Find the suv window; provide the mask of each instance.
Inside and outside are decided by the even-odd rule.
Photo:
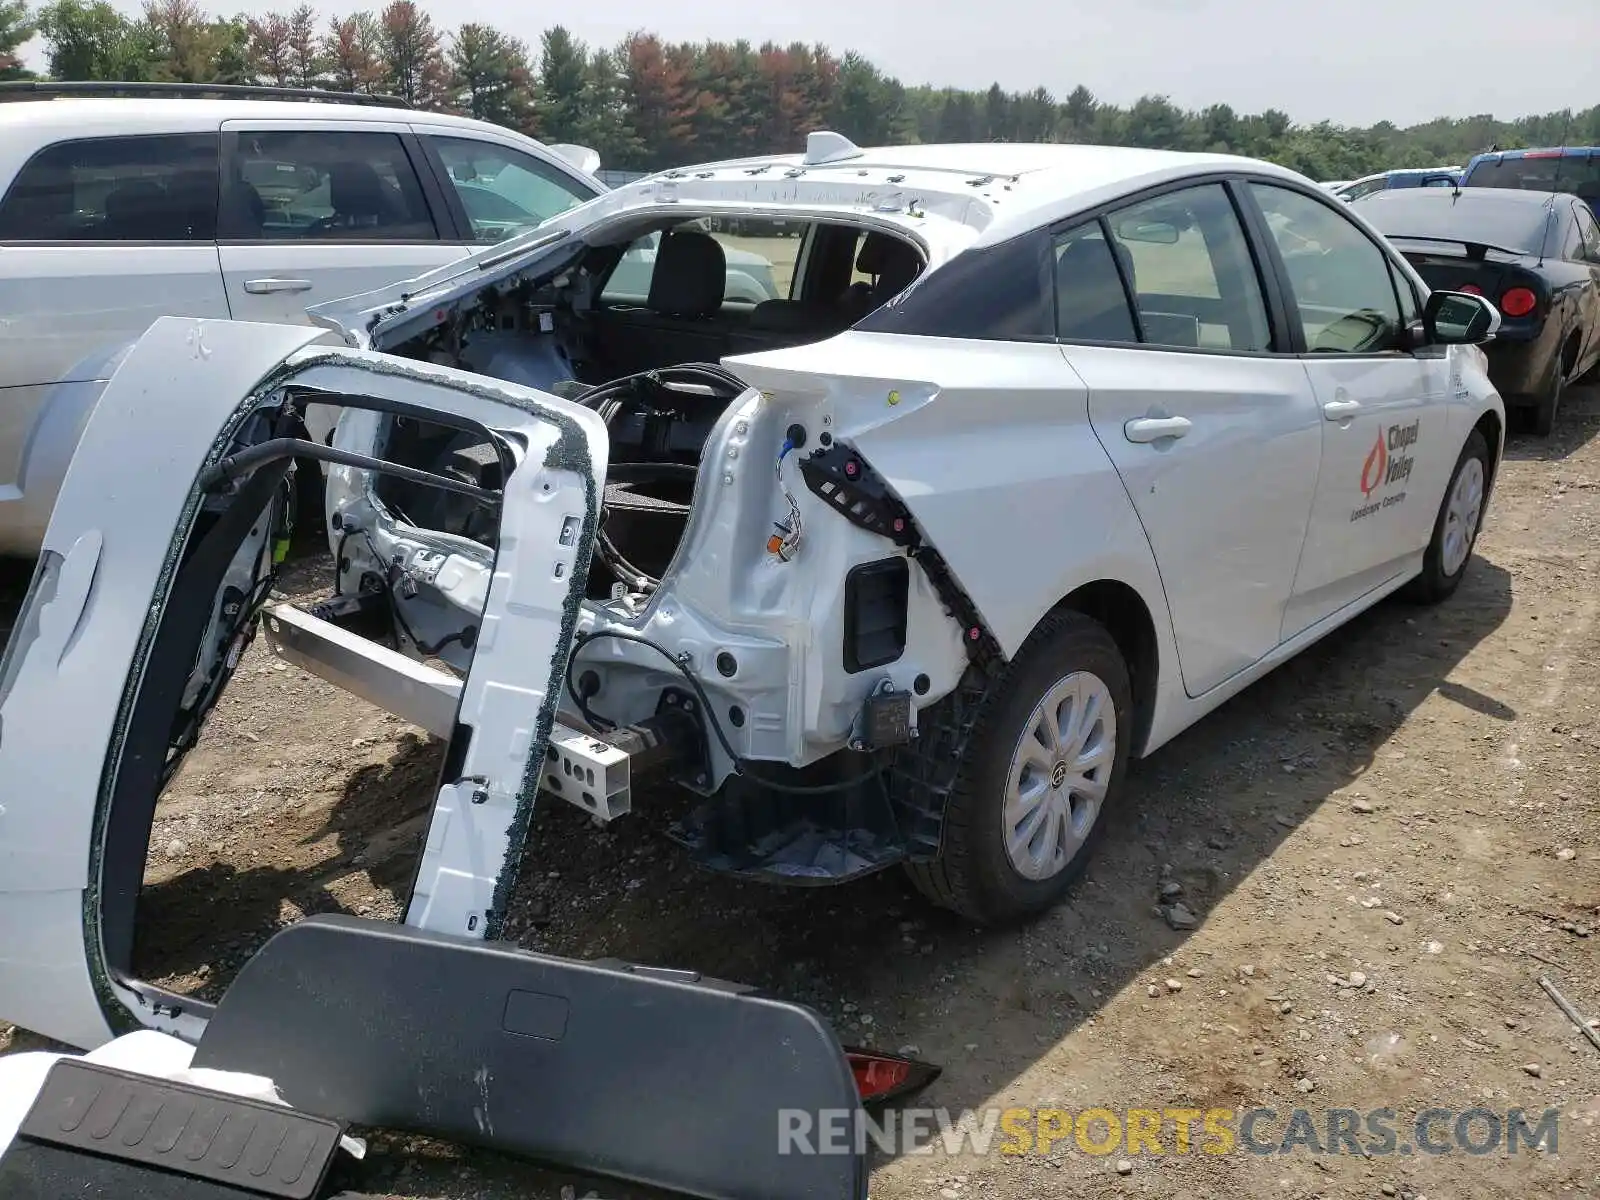
[[[1381,190],[1386,190],[1388,182],[1387,177],[1379,177],[1341,190],[1338,195],[1347,201],[1354,201]]]
[[[801,237],[785,236],[779,229],[794,230],[795,223],[741,218],[734,233],[725,229],[711,230],[705,220],[693,220],[676,228],[707,234],[721,247],[725,269],[724,302],[751,306],[769,299],[787,298],[790,294]],[[654,231],[631,244],[607,280],[599,299],[609,303],[645,303],[651,289],[661,234]]]
[[[528,154],[481,140],[430,135],[429,141],[436,148],[472,226],[474,241],[495,242],[515,235],[592,198],[598,192],[584,188],[566,174]]]
[[[213,241],[216,222],[218,182],[218,139],[214,133],[86,139],[59,143],[39,151],[22,169],[0,206],[0,241]]]
[[[1397,348],[1401,317],[1390,261],[1380,248],[1345,214],[1295,190],[1254,182],[1250,184],[1283,259],[1291,284],[1293,301],[1302,322],[1308,351],[1316,353],[1376,353]]]
[[[225,240],[435,241],[439,235],[416,172],[398,133],[322,130],[240,131],[235,159],[224,198],[219,237]]]
[[[1600,154],[1546,152],[1523,156],[1481,160],[1473,167],[1463,182],[1464,186],[1502,188],[1580,194],[1580,188],[1600,186]]]
[[[1207,184],[1170,193],[1112,213],[1106,218],[1133,291],[1142,339],[1146,344],[1260,353],[1271,346],[1265,304],[1243,227],[1223,184]]]

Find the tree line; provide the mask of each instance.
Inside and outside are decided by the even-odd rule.
[[[543,31],[536,47],[480,22],[443,30],[412,0],[395,0],[380,10],[324,20],[310,4],[260,17],[210,15],[193,0],[147,0],[140,16],[127,17],[104,0],[55,0],[35,9],[25,0],[0,0],[0,78],[28,78],[17,51],[37,33],[43,40],[51,79],[266,84],[397,95],[416,107],[469,114],[553,142],[577,142],[597,149],[606,167],[639,170],[800,148],[807,131],[829,127],[864,145],[928,142],[1025,141],[1079,142],[1235,153],[1273,160],[1318,179],[1351,178],[1389,168],[1457,163],[1491,146],[1600,144],[1600,107],[1506,121],[1487,115],[1439,119],[1403,128],[1385,121],[1366,128],[1296,123],[1282,110],[1243,115],[1224,103],[1187,111],[1154,92],[1125,107],[1103,102],[1081,85],[1060,99],[1045,87],[1013,93],[995,84],[984,92],[904,84],[852,51],[837,55],[822,45],[733,42],[669,43],[648,32],[635,33],[615,46],[589,46],[559,25]]]

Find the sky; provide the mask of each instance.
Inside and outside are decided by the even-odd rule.
[[[575,5],[513,5],[493,0],[420,0],[445,29],[467,22],[490,23],[536,47],[542,29],[558,20],[590,44],[612,45],[641,28],[673,41],[734,40],[823,43],[838,55],[852,48],[904,82],[982,89],[997,81],[1012,92],[1044,85],[1060,99],[1081,83],[1102,100],[1127,105],[1143,94],[1165,94],[1183,108],[1226,102],[1242,113],[1277,107],[1297,121],[1366,125],[1386,119],[1403,126],[1441,116],[1494,115],[1502,119],[1600,104],[1596,48],[1600,43],[1600,0],[1541,0],[1518,9],[1502,0],[1062,0],[804,0],[756,5],[719,0],[601,0]],[[292,8],[298,0],[213,0],[212,10],[254,14]],[[382,5],[336,0],[316,5],[330,16]],[[122,11],[137,12],[137,0],[112,0]],[[37,70],[44,62],[36,44],[27,58]]]

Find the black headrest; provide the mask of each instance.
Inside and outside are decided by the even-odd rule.
[[[658,248],[647,301],[647,308],[662,315],[701,317],[713,315],[721,309],[726,286],[726,258],[721,244],[709,234],[688,229],[664,233]]]
[[[118,187],[107,194],[105,201],[105,229],[113,237],[131,240],[163,240],[186,237],[187,223],[161,186],[149,180],[133,180]]]
[[[915,279],[922,265],[916,251],[907,243],[889,235],[869,233],[864,240],[857,256],[856,267],[859,272],[873,277],[878,282],[874,291],[886,297],[897,294]]]
[[[336,163],[329,170],[331,207],[341,216],[386,217],[393,212],[393,194],[370,163],[357,160]]]

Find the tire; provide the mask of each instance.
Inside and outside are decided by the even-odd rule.
[[[1455,592],[1465,574],[1481,526],[1489,479],[1489,450],[1483,435],[1475,429],[1469,436],[1460,454],[1441,502],[1431,539],[1425,552],[1422,571],[1406,588],[1405,597],[1416,602],[1430,604],[1442,602]],[[1459,533],[1462,513],[1460,506],[1452,514],[1452,504],[1465,477],[1474,472],[1475,463],[1477,497],[1463,551],[1459,544],[1451,545],[1452,536]],[[1472,485],[1469,480],[1465,485],[1470,492]]]
[[[1081,874],[1104,828],[1104,810],[1118,799],[1130,749],[1133,718],[1132,690],[1127,665],[1114,640],[1101,624],[1080,613],[1065,611],[1049,615],[1029,638],[1004,676],[991,687],[946,806],[940,854],[933,862],[907,865],[913,883],[932,901],[984,926],[1006,925],[1039,916],[1057,904]],[[1063,754],[1047,772],[1042,743],[1039,765],[1026,767],[1022,780],[1035,780],[1046,789],[1037,807],[1065,801],[1071,814],[1077,801],[1085,827],[1074,831],[1062,821],[1063,835],[1054,854],[1044,853],[1050,817],[1043,817],[1036,836],[1041,852],[1032,878],[1020,871],[1006,845],[1006,808],[1013,772],[1013,756],[1021,754],[1023,741],[1042,719],[1045,703],[1071,680],[1101,699],[1100,719],[1091,716],[1087,737],[1070,738]],[[1098,799],[1060,786],[1074,745],[1101,746],[1106,758],[1083,783],[1104,783]],[[1106,729],[1105,713],[1109,712],[1114,728]]]
[[[1564,370],[1561,357],[1557,356],[1552,373],[1552,380],[1541,393],[1530,413],[1531,432],[1540,437],[1549,437],[1553,431],[1564,387]]]

